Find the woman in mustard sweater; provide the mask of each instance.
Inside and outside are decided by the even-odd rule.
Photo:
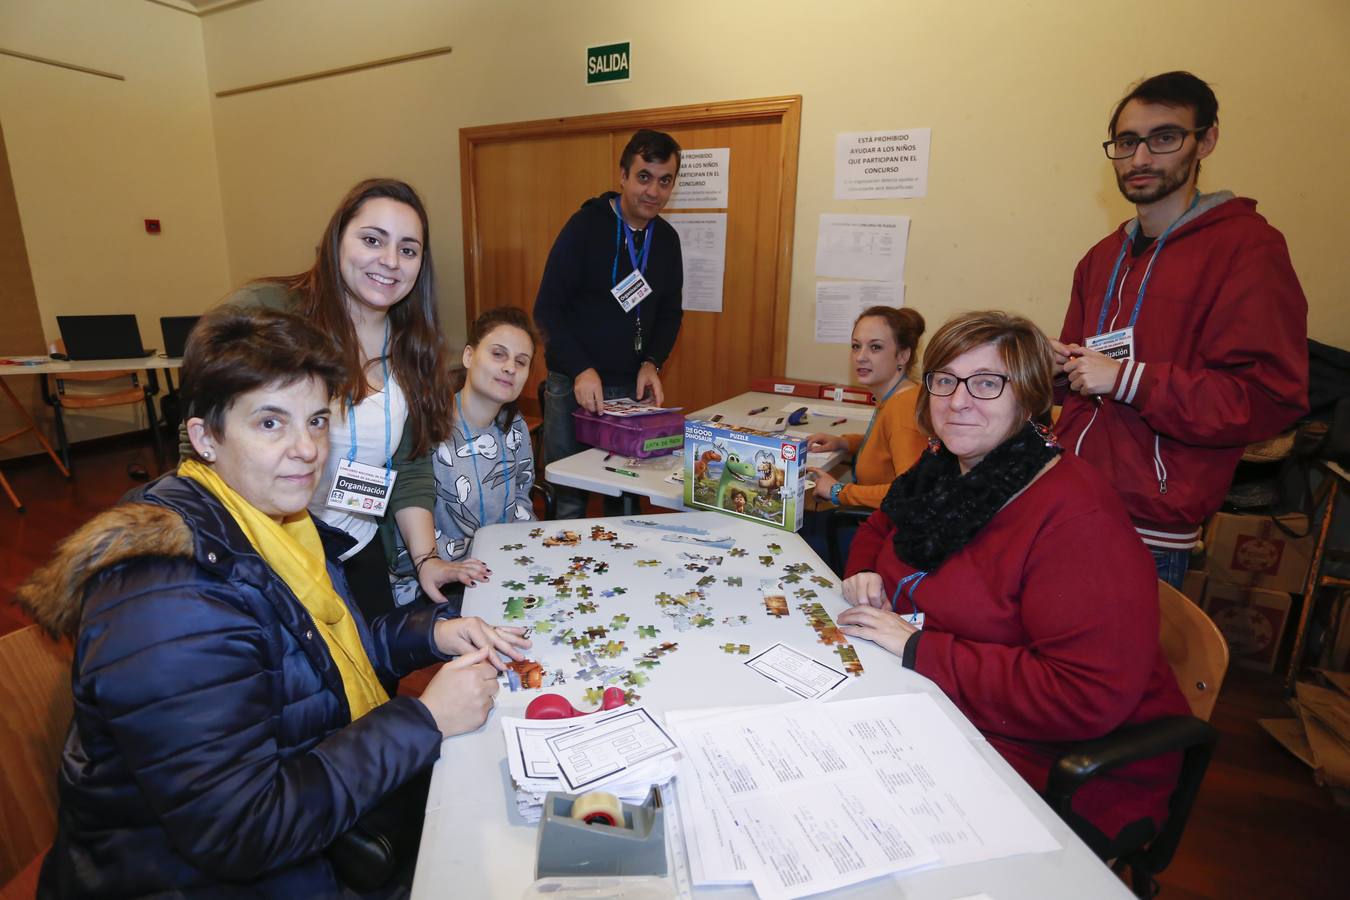
[[[915,404],[919,386],[908,377],[925,324],[921,315],[912,309],[875,306],[864,311],[854,324],[851,346],[854,379],[873,393],[878,403],[865,433],[840,435],[817,433],[808,436],[808,452],[849,451],[854,457],[850,479],[842,482],[821,469],[809,469],[816,481],[815,494],[822,499],[838,505],[878,508],[896,476],[908,469],[927,447],[927,439],[917,426]]]

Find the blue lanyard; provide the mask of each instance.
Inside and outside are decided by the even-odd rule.
[[[870,420],[857,453],[854,457],[851,467],[853,480],[857,484],[858,478],[856,468],[858,459],[869,438],[881,409],[887,400],[908,380],[902,376],[897,382],[879,401],[873,415]]]
[[[619,210],[619,203],[616,199],[614,208],[616,219],[616,247],[612,269],[611,285],[615,287],[618,283],[618,276],[617,272],[620,244],[626,240],[627,249],[632,267],[644,276],[654,236],[650,221],[644,229],[644,243],[640,257],[636,249],[632,229],[628,227]]]
[[[1141,309],[1146,289],[1154,265],[1159,257],[1168,236],[1181,220],[1197,206],[1199,198],[1198,192],[1186,212],[1171,223],[1159,238],[1138,290],[1135,305],[1127,327],[1134,327]],[[1113,289],[1127,251],[1141,227],[1136,219],[1134,230],[1128,233],[1123,242],[1107,286],[1097,328],[1095,334],[1102,334],[1111,305]]]
[[[922,580],[929,574],[925,571],[917,571],[899,580],[893,593],[891,601],[892,611],[897,611],[898,600],[901,590],[909,587],[906,592],[913,611],[909,617],[910,622],[917,622],[917,617],[919,610],[914,598],[914,594]]]
[[[385,487],[389,485],[389,477],[392,466],[391,443],[391,412],[392,396],[390,387],[388,362],[389,322],[386,316],[384,338],[381,358],[383,385],[385,395],[384,412]],[[349,464],[356,462],[357,438],[354,404],[349,396],[347,403],[347,416],[349,427],[350,444],[346,459]]]
[[[461,394],[455,394],[456,406],[462,431],[472,450],[469,455],[478,486],[478,497],[480,512],[479,522],[480,526],[486,523],[484,495],[484,486],[476,462],[477,453],[476,437],[470,430],[462,411]],[[512,487],[506,453],[505,439],[494,417],[493,427],[498,437],[502,458],[503,477],[506,490],[506,497],[498,524],[507,523],[508,513],[512,505]]]

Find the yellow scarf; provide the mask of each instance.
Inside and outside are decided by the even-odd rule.
[[[328,574],[318,530],[308,512],[304,511],[281,524],[257,509],[224,482],[209,466],[190,459],[180,463],[177,474],[198,483],[222,503],[263,560],[285,583],[311,616],[339,671],[354,722],[389,698],[380,683],[360,638],[357,626],[345,603],[335,590]]]

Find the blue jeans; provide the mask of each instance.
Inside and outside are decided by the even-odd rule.
[[[1182,589],[1185,575],[1188,569],[1191,552],[1189,549],[1174,550],[1148,547],[1154,559],[1159,579],[1180,590]]]
[[[572,413],[578,408],[573,389],[573,378],[549,370],[545,389],[542,430],[545,464],[569,457],[590,447],[577,441]],[[561,520],[585,517],[589,492],[555,485],[555,518]],[[636,374],[629,383],[622,385],[603,385],[603,399],[632,398],[636,384]],[[622,515],[622,498],[605,495],[603,499],[605,515]]]

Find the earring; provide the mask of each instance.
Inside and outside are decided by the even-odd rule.
[[[205,461],[210,462],[214,460],[214,455],[212,451],[207,450],[202,452],[202,457]]]
[[[1060,448],[1060,444],[1057,437],[1051,429],[1040,423],[1034,420],[1029,419],[1030,423],[1037,434],[1044,442],[1046,447],[1055,448]]]
[[[934,436],[928,438],[927,445],[927,452],[935,455],[942,450],[942,442]]]

